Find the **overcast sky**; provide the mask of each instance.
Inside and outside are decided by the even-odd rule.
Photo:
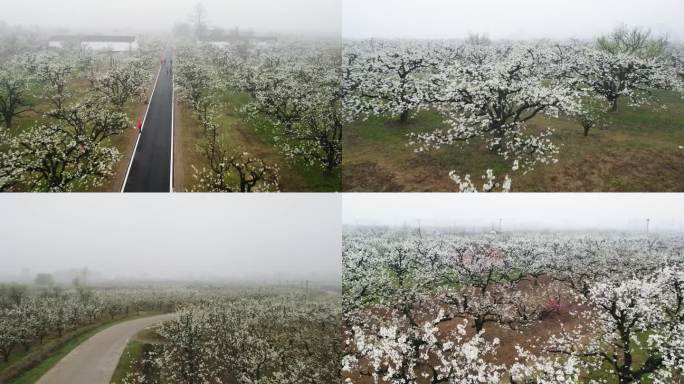
[[[188,20],[188,16],[198,1],[194,0],[5,0],[0,14],[0,19],[10,24],[18,24],[27,26],[60,27],[75,29],[91,29],[95,31],[116,31],[162,29],[169,32],[175,22]],[[285,32],[332,35],[339,35],[341,19],[341,0],[200,0],[206,9],[210,25],[231,28],[237,26],[243,29],[251,29],[264,32]]]
[[[341,260],[341,206],[339,196],[331,194],[175,195],[68,194],[64,195],[32,194],[3,194],[0,199],[0,274],[18,273],[27,267],[31,273],[59,271],[86,267],[96,272],[122,276],[159,278],[252,277],[258,278],[272,276],[279,278],[315,275],[330,277],[340,276]]]
[[[651,230],[682,231],[684,223],[684,194],[614,194],[610,193],[582,194],[553,193],[549,194],[467,194],[413,193],[408,194],[344,194],[343,199],[343,222],[348,225],[404,225],[415,226],[419,221],[421,225],[454,226],[469,229],[498,227],[501,218],[503,230],[522,228],[539,230],[578,229],[599,229],[645,231],[646,219],[651,218]]]
[[[461,0],[343,0],[343,36],[350,38],[385,37],[390,38],[463,38],[469,33],[484,33],[493,38],[525,39],[530,38],[589,38],[608,32],[622,23],[647,27],[658,33],[668,33],[672,39],[684,40],[684,24],[681,19],[684,12],[684,1],[678,0]]]

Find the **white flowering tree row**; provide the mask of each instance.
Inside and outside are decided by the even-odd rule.
[[[340,86],[340,69],[339,45],[328,43],[285,42],[247,51],[241,49],[205,47],[199,52],[195,52],[195,56],[201,58],[201,62],[208,65],[217,73],[216,80],[232,91],[246,93],[251,97],[243,112],[257,124],[266,122],[276,145],[286,157],[313,167],[320,167],[329,172],[337,170],[341,162],[342,128],[346,121],[341,109],[342,97]]]
[[[192,300],[197,295],[194,291],[178,290],[129,289],[90,289],[83,287],[72,289],[38,289],[15,285],[0,286],[0,354],[6,362],[11,353],[19,348],[27,350],[33,345],[42,343],[47,337],[61,336],[66,332],[124,315],[136,314],[142,311],[172,311],[178,304]]]
[[[206,162],[206,166],[198,168],[193,165],[196,184],[191,190],[198,191],[227,192],[279,191],[279,168],[277,164],[270,164],[240,148],[232,148],[223,140],[222,135],[228,127],[222,127],[215,121],[223,111],[224,107],[221,102],[221,92],[225,85],[216,69],[211,66],[208,59],[194,47],[179,50],[176,72],[176,80],[179,87],[179,94],[191,109],[201,128],[203,139],[198,147]]]
[[[148,352],[138,364],[146,368],[130,373],[122,382],[126,384],[139,383],[161,383],[170,382],[182,384],[206,383],[273,384],[317,384],[338,382],[340,375],[341,344],[339,296],[332,298],[325,295],[320,297],[264,291],[260,293],[246,293],[238,297],[220,297],[208,298],[199,303],[182,307],[178,310],[176,319],[165,323],[157,332],[165,341]]]
[[[491,151],[510,161],[512,171],[529,172],[536,164],[556,163],[560,146],[552,141],[553,128],[531,129],[528,122],[537,116],[574,117],[580,122],[586,136],[590,129],[603,123],[605,110],[617,111],[619,99],[628,99],[632,105],[656,104],[652,90],[659,89],[682,91],[684,87],[681,76],[681,49],[663,50],[657,55],[640,54],[638,48],[606,50],[599,45],[580,43],[517,43],[477,44],[448,41],[411,41],[370,40],[346,42],[343,51],[342,74],[345,115],[352,121],[374,116],[394,118],[405,124],[416,112],[427,109],[439,112],[443,116],[446,127],[430,131],[414,132],[408,142],[418,153],[481,139]],[[500,183],[488,173],[482,190],[510,189],[510,180],[505,176]],[[468,176],[451,175],[462,191],[478,189]]]
[[[682,266],[684,238],[624,237],[616,235],[555,235],[517,234],[510,236],[464,236],[438,232],[414,234],[409,232],[378,229],[355,229],[344,234],[343,321],[345,333],[344,376],[347,383],[622,383],[671,383],[684,375],[684,270]],[[528,336],[525,331],[551,318],[561,321],[560,331],[544,336]],[[507,329],[521,334],[524,340],[509,346],[510,340],[487,336],[494,329]],[[514,362],[502,362],[496,358],[500,348],[514,349],[517,356]]]
[[[15,57],[0,70],[0,111],[5,125],[0,129],[0,190],[57,191],[71,191],[100,185],[112,175],[114,165],[120,158],[119,151],[110,144],[111,138],[122,133],[131,123],[124,110],[129,102],[142,97],[151,79],[149,71],[151,61],[150,57],[136,58],[126,58],[111,68],[98,64],[92,56],[78,57],[71,55],[28,54]],[[24,117],[31,111],[38,113],[40,121],[20,130],[14,128],[16,117]],[[89,86],[74,86],[75,81],[84,78],[91,80]],[[34,109],[37,104],[44,105],[40,112]]]

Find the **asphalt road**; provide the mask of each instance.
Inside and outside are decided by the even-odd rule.
[[[153,94],[143,124],[142,130],[124,186],[123,192],[171,192],[171,187],[172,125],[173,81],[171,69],[173,54],[171,50],[166,50],[164,54],[166,63],[161,67]]]
[[[130,338],[147,327],[154,325],[173,318],[174,314],[168,314],[131,320],[114,325],[96,334],[78,346],[62,359],[36,382],[38,384],[109,384],[121,356]]]

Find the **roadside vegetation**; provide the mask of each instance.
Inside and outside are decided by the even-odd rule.
[[[340,173],[342,132],[341,101],[339,91],[339,45],[333,42],[308,42],[282,41],[263,46],[244,44],[230,47],[200,46],[187,46],[178,50],[178,63],[176,67],[176,83],[182,102],[179,109],[182,150],[179,156],[183,159],[177,180],[181,180],[181,189],[192,191],[250,192],[263,191],[336,191],[340,189]]]
[[[15,382],[22,383],[37,379],[61,358],[83,341],[98,331],[119,321],[131,319],[138,316],[172,311],[176,302],[170,295],[162,296],[153,290],[139,289],[98,289],[81,286],[65,287],[46,282],[36,285],[6,284],[0,286],[0,380],[7,382]],[[182,295],[174,293],[175,298],[180,299]]]
[[[39,40],[26,45],[23,49],[6,50],[0,60],[2,67],[0,73],[0,191],[29,191],[52,192],[87,191],[118,191],[137,133],[133,128],[137,120],[142,118],[156,72],[156,61],[162,48],[157,42],[144,43],[141,50],[134,53],[114,53],[85,51],[76,46],[59,49],[47,49],[47,41]],[[0,45],[15,41],[15,35],[0,38]]]
[[[46,342],[30,352],[31,356],[26,355],[19,357],[18,355],[16,360],[22,362],[15,366],[16,372],[24,372],[8,383],[13,384],[32,384],[36,382],[64,357],[86,340],[109,327],[120,322],[132,320],[141,317],[145,317],[157,314],[156,312],[141,312],[136,315],[127,315],[117,319],[104,321],[100,324],[87,326],[71,332],[51,342],[53,343]],[[17,376],[9,371],[6,374],[10,377]]]
[[[7,284],[0,286],[0,381],[13,384],[26,384],[35,382],[72,350],[93,335],[116,323],[162,313],[175,313],[173,319],[143,331],[130,341],[112,378],[112,383],[238,383],[257,382],[318,384],[331,382],[339,376],[339,363],[341,358],[340,311],[339,293],[307,286],[251,287],[225,286],[220,284],[200,285],[168,285],[137,287],[88,287],[78,284],[68,287],[52,283],[47,275],[41,275],[33,285]]]
[[[226,289],[202,293],[194,303],[178,306],[175,319],[142,332],[130,342],[120,361],[112,381],[118,384],[147,383],[212,383],[237,384],[242,383],[317,384],[338,382],[341,356],[340,307],[338,294],[318,290],[264,287],[257,289]]]

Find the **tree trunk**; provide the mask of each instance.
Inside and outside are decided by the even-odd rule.
[[[629,374],[622,371],[620,371],[619,373],[618,371],[619,380],[619,384],[632,384],[635,382]]]
[[[623,344],[623,365],[620,369],[618,373],[619,379],[619,384],[627,384],[631,383],[635,381],[632,372],[633,356],[632,358],[630,339],[630,333],[627,331],[621,333],[621,340]]]
[[[610,109],[611,112],[617,112],[618,110],[618,97],[616,97],[609,100],[611,104]]]
[[[5,124],[6,128],[11,129],[12,127],[13,118],[12,114],[5,114],[3,117]]]
[[[477,333],[479,333],[483,330],[484,324],[485,323],[484,319],[479,318],[475,318],[474,325]]]
[[[491,127],[490,131],[493,137],[497,139],[497,143],[491,147],[491,152],[496,153],[503,149],[504,149],[505,143],[504,139],[505,133],[503,127],[502,128],[503,123],[496,122],[489,126]]]
[[[405,110],[401,113],[400,118],[400,122],[401,124],[405,124],[408,122],[410,114],[410,112],[409,110]]]
[[[336,158],[336,152],[334,148],[327,147],[326,150],[326,161],[325,168],[327,173],[330,174],[334,171],[337,166],[335,156]]]
[[[590,128],[589,126],[584,126],[583,136],[586,137],[588,136]]]

